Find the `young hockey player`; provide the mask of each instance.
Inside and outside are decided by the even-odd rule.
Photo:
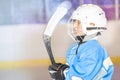
[[[66,64],[57,63],[56,65],[49,66],[49,71],[53,79],[58,80],[112,80],[112,76],[114,71],[114,68],[110,58],[106,50],[103,46],[101,46],[97,39],[98,39],[98,35],[100,35],[102,31],[106,30],[106,24],[107,22],[104,11],[98,6],[97,5],[89,4],[86,4],[79,6],[73,13],[70,19],[68,24],[69,24],[68,28],[69,34],[71,37],[75,42],[74,44],[70,46],[66,55]]]

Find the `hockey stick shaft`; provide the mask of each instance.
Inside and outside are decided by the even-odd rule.
[[[44,32],[44,36],[43,37],[46,48],[50,59],[52,64],[53,64],[57,63],[55,62],[51,47],[51,37],[54,30],[59,21],[67,14],[68,9],[72,8],[71,7],[71,3],[68,1],[63,2],[60,6],[59,5],[57,9],[53,15],[50,19]]]

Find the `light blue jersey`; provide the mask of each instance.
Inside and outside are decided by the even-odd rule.
[[[88,41],[84,43],[80,44],[80,46],[78,46],[78,43],[74,43],[68,50],[67,55],[66,53],[66,58],[67,62],[70,66],[70,67],[67,73],[66,74],[66,79],[64,80],[112,80],[112,76],[114,71],[114,68],[109,56],[106,50],[101,46],[97,40],[91,40],[89,41]],[[77,49],[78,47],[78,51]]]

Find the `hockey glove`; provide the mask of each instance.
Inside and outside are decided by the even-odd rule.
[[[52,79],[57,80],[64,80],[65,79],[64,70],[69,68],[69,66],[65,64],[59,63],[57,63],[53,65],[50,65],[48,69],[50,74],[52,78]]]

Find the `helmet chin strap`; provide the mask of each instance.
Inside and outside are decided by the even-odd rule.
[[[81,43],[82,43],[85,36],[86,35],[82,36],[76,36],[76,40],[80,42]]]
[[[85,42],[98,36],[98,35],[102,35],[101,34],[100,32],[96,32],[96,33],[89,35],[77,36],[76,35],[76,40],[80,42],[80,43],[84,43]]]

